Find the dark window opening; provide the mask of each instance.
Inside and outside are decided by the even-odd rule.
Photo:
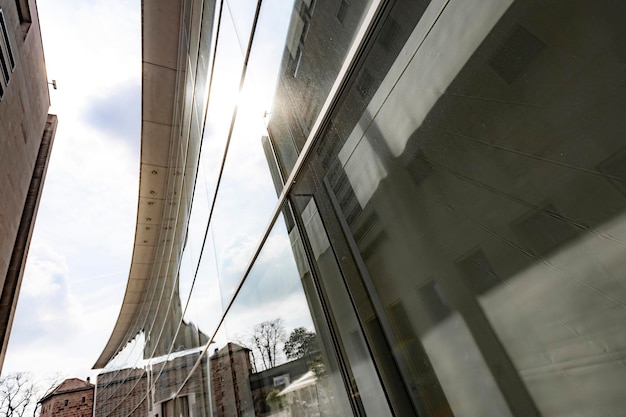
[[[400,38],[401,30],[400,26],[397,21],[390,16],[385,22],[383,26],[377,39],[379,43],[384,49],[388,51],[393,51],[394,47],[398,42]]]
[[[504,40],[502,44],[488,62],[494,70],[509,84],[516,80],[520,74],[522,74],[536,55],[545,47],[544,43],[523,27],[518,25],[512,33]]]
[[[340,5],[338,9],[337,14],[336,16],[339,21],[343,24],[345,20],[349,6],[349,2],[345,0],[341,0]]]
[[[370,99],[373,95],[375,91],[378,86],[378,82],[372,74],[368,69],[364,68],[356,82],[357,91],[361,96],[366,101]]]
[[[2,72],[4,78],[5,84],[7,84],[8,86],[10,75],[9,69],[5,58],[4,50],[5,49],[0,46],[0,68]]]
[[[6,25],[3,12],[0,8],[0,27],[6,48],[11,69],[12,71],[15,67],[15,63],[10,42]]]
[[[464,276],[467,286],[471,289],[474,294],[484,294],[494,287],[502,283],[482,249],[478,249],[456,263],[456,265]]]
[[[439,323],[448,317],[452,311],[446,299],[437,282],[431,280],[419,289],[418,291],[426,309],[434,323]]]

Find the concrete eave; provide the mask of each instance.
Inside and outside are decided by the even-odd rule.
[[[142,0],[142,117],[140,174],[137,217],[134,248],[126,291],[118,318],[109,340],[92,369],[101,369],[112,359],[141,328],[141,324],[135,320],[141,306],[142,297],[151,276],[155,253],[158,246],[159,233],[164,223],[162,219],[170,157],[173,113],[176,97],[176,83],[182,0]]]

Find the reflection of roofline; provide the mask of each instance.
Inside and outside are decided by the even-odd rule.
[[[154,254],[158,246],[159,232],[162,228],[166,183],[168,173],[173,114],[175,98],[181,12],[183,0],[154,0],[142,3],[142,117],[140,174],[137,217],[134,247],[127,287],[117,321],[106,346],[94,365],[94,369],[102,368],[121,350],[127,339],[142,329],[135,320],[141,306],[141,299],[151,276]]]
[[[86,382],[86,386],[58,391],[58,388],[64,384],[62,383],[54,390],[43,397],[36,403],[42,403],[50,398],[58,395],[70,393],[75,392],[79,392],[83,391],[94,390],[95,386],[96,385]]]

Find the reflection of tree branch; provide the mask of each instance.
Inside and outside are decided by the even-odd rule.
[[[253,349],[253,345],[250,345],[248,341],[244,340],[247,338],[245,336],[237,335],[233,338],[234,342],[248,350],[251,356],[251,360],[252,372],[255,373],[257,372],[257,367],[255,353]],[[249,337],[246,339],[250,339]]]
[[[243,340],[238,336],[238,340],[234,338],[235,342],[249,349],[252,357],[253,367],[253,372],[257,372],[271,368],[276,366],[278,361],[278,346],[285,341],[285,329],[281,318],[264,321],[253,326],[252,334]],[[256,360],[260,358],[261,364]]]
[[[33,410],[32,416],[37,417],[37,412],[41,407],[41,399],[45,398],[49,394],[62,382],[62,378],[60,374],[56,374],[54,377],[45,379],[39,383],[42,384],[46,384],[47,388],[44,390],[40,390],[37,396],[37,401]]]

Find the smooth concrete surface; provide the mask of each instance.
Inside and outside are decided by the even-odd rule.
[[[112,357],[122,348],[128,337],[142,329],[132,327],[141,304],[141,297],[150,279],[153,267],[154,254],[158,247],[160,233],[164,225],[162,219],[170,160],[170,149],[172,140],[172,130],[173,110],[175,106],[179,38],[182,1],[154,0],[142,2],[142,35],[143,39],[142,76],[142,126],[140,180],[137,221],[134,249],[129,278],[120,313],[107,345],[94,365],[94,369],[103,368]]]

